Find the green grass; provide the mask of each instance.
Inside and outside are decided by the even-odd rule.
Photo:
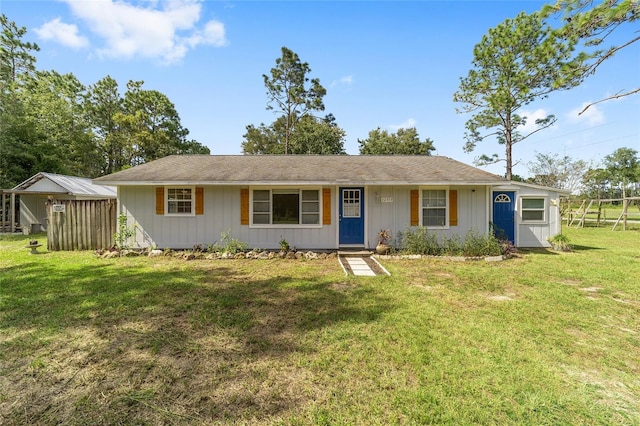
[[[24,247],[31,237],[0,237],[0,424],[291,424],[295,425],[482,424],[640,424],[640,232],[613,232],[607,228],[564,229],[575,249],[569,254],[543,250],[524,251],[506,262],[451,262],[435,259],[383,261],[392,277],[345,277],[336,260],[250,260],[186,261],[176,258],[134,258],[100,259],[90,252],[45,252],[33,256]]]

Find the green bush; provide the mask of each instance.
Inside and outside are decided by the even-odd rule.
[[[502,254],[502,249],[499,242],[493,234],[481,234],[476,230],[472,228],[466,234],[463,246],[463,255],[468,257],[487,256],[497,256]]]
[[[503,249],[499,241],[491,234],[480,234],[477,230],[473,229],[469,230],[466,235],[463,242],[460,236],[456,234],[449,237],[443,236],[440,243],[437,234],[429,232],[426,227],[418,227],[414,228],[407,228],[399,237],[403,251],[409,254],[434,255],[442,255],[457,256],[461,255],[469,257],[488,256],[495,256],[503,254]]]
[[[208,251],[213,252],[220,252],[225,253],[234,254],[245,251],[249,248],[248,244],[235,238],[232,238],[230,234],[231,230],[225,232],[221,232],[221,241],[209,246]]]
[[[122,250],[130,248],[130,239],[135,236],[135,227],[128,227],[128,219],[126,214],[120,213],[118,216],[118,231],[114,235],[115,249]]]
[[[404,250],[411,254],[434,255],[440,255],[440,248],[435,234],[429,233],[426,227],[418,227],[414,229],[407,228],[402,236],[402,246]]]
[[[442,240],[441,251],[443,255],[454,256],[460,256],[463,252],[463,245],[460,237],[457,233],[449,237],[444,236]]]

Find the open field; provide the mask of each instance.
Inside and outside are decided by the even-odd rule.
[[[576,249],[568,254],[544,250],[521,251],[515,258],[502,262],[451,262],[435,259],[383,261],[392,277],[345,277],[337,260],[246,260],[186,261],[170,257],[100,259],[90,252],[56,252],[31,255],[25,247],[29,236],[0,237],[0,425],[102,424],[284,424],[288,425],[499,424],[557,424],[618,425],[640,424],[640,231],[613,232],[608,228],[564,229]]]

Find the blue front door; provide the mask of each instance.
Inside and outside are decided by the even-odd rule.
[[[341,187],[340,192],[339,219],[339,245],[364,245],[364,188],[360,187],[353,188]]]
[[[494,232],[496,237],[501,240],[507,240],[515,244],[515,192],[495,191],[493,194],[493,218]]]

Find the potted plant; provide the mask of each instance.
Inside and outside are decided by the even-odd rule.
[[[381,229],[377,234],[378,242],[376,248],[376,252],[381,255],[387,254],[389,252],[390,248],[388,241],[390,237],[389,230]]]

